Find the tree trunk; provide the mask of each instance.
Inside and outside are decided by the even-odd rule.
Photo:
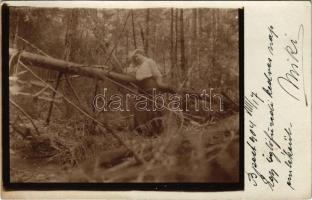
[[[65,38],[65,45],[64,56],[64,60],[68,62],[68,61],[72,61],[74,56],[73,53],[72,53],[75,47],[73,47],[74,42],[75,44],[76,31],[78,23],[78,17],[79,11],[74,9],[71,13],[70,19],[68,23],[68,30],[67,35]],[[64,94],[68,94],[69,97],[69,91],[72,91],[76,96],[76,93],[72,87],[71,81],[68,79],[67,75],[65,75],[65,79],[67,80],[63,86]],[[72,114],[74,111],[74,110],[70,104],[66,103],[66,107],[65,105],[66,110],[64,114],[64,117],[68,119]],[[78,95],[77,98],[78,100]]]
[[[195,62],[196,64],[197,52],[197,43],[198,45],[197,40],[197,9],[193,9],[192,12],[193,12],[192,25],[192,38],[191,42],[192,40],[191,56],[191,62],[193,66]],[[198,66],[198,63],[197,64]]]
[[[157,35],[157,25],[158,24],[154,23],[154,42],[152,43],[154,43],[153,58],[157,60],[157,59],[159,56],[159,54],[157,50],[158,46]]]
[[[166,73],[166,51],[161,51],[162,53],[163,66],[164,72],[164,76]],[[165,43],[165,38],[163,35],[161,45],[162,43],[164,47]]]
[[[171,18],[170,33],[170,61],[171,67],[170,65],[171,69],[170,67],[171,73],[171,78],[173,78],[174,72],[173,74],[174,66],[174,45],[173,30],[174,14],[174,10],[172,7],[170,13],[171,14]]]
[[[133,10],[131,10],[131,14],[132,24],[132,30],[133,36],[134,48],[137,49],[136,36],[135,31],[134,16]]]
[[[68,18],[67,27],[65,38],[65,43],[64,41],[65,46],[64,51],[63,58],[65,61],[69,61],[70,59],[71,54],[72,38],[76,28],[76,19],[77,17],[75,12],[77,12],[74,10],[73,9],[67,17]],[[49,124],[51,115],[53,110],[54,101],[51,101],[50,104],[48,113],[46,121],[47,124]],[[69,114],[72,113],[72,109],[70,105],[66,104],[66,108],[65,115],[66,118],[69,118]],[[55,87],[54,89],[57,90],[59,86],[61,78],[63,74],[62,72],[59,72]],[[67,92],[69,89],[66,83],[64,86],[64,93],[68,93]],[[54,100],[56,93],[54,90],[52,93],[52,100]]]
[[[175,65],[174,69],[175,67],[175,72],[173,72],[177,75],[179,74],[178,61],[178,9],[176,9],[175,22],[175,34],[176,32],[175,41]],[[179,79],[178,78],[178,76],[176,76],[176,79]],[[177,81],[178,81],[178,80],[175,80]]]
[[[216,30],[216,14],[214,10],[212,10],[212,37],[211,54],[211,73],[209,73],[213,76],[211,77],[215,77],[216,73],[215,72],[215,66],[216,62],[215,57],[215,53],[216,37],[216,33],[217,35]],[[215,85],[215,81],[213,80],[212,79],[211,87],[214,87]]]
[[[180,12],[180,39],[181,45],[180,49],[181,53],[181,64],[182,76],[180,76],[184,78],[186,74],[186,63],[185,52],[185,48],[184,31],[184,24],[183,13],[183,9],[181,9]]]
[[[56,93],[54,90],[52,93],[52,101],[50,103],[47,116],[46,123],[48,126],[50,121],[50,120],[53,109],[54,101],[56,94]],[[62,72],[59,72],[55,87],[53,88],[56,90],[58,89],[60,82],[60,80],[62,76]]]
[[[17,15],[16,24],[14,38],[13,44],[13,48],[19,49],[18,48],[18,39],[17,37],[19,33],[19,20],[20,22],[19,17],[20,19],[19,15]],[[14,74],[16,70],[18,65],[12,65],[14,66],[10,66],[9,73],[9,75],[13,75]]]
[[[198,40],[197,49],[198,53],[197,61],[199,64],[199,68],[201,64],[201,45],[200,43],[202,39],[202,11],[200,7],[198,10],[198,24],[199,22],[198,27]]]
[[[20,61],[27,63],[31,62],[31,65],[37,67],[52,70],[58,71],[69,74],[75,74],[83,76],[97,79],[104,80],[108,77],[114,79],[118,81],[132,82],[136,82],[135,78],[131,76],[110,71],[108,66],[102,65],[96,65],[92,67],[92,65],[88,66],[71,62],[67,62],[63,60],[53,58],[27,52],[23,51],[20,55]],[[9,48],[9,52],[10,56],[14,55],[18,50]]]
[[[126,63],[128,63],[128,55],[127,55],[129,51],[129,35],[127,31],[126,34],[126,53],[125,57],[126,59]]]
[[[145,48],[145,43],[144,32],[142,27],[140,23],[140,31],[142,43],[143,49]]]
[[[145,32],[145,46],[144,48],[147,56],[149,53],[149,31],[150,15],[150,9],[147,9],[146,12],[146,25],[145,29],[146,27]]]
[[[18,14],[16,21],[16,24],[14,37],[13,48],[17,48],[17,44],[18,40],[17,36],[19,35],[19,24],[20,18]]]
[[[136,79],[132,76],[124,74],[117,73],[109,70],[109,67],[105,66],[101,69],[97,68],[93,68],[92,65],[88,66],[71,62],[67,62],[63,60],[53,58],[44,56],[24,51],[20,53],[20,61],[27,64],[31,66],[42,68],[42,69],[53,70],[69,74],[74,74],[78,75],[92,78],[100,80],[106,80],[107,77],[114,80],[114,81],[118,82],[118,86],[123,85],[127,82],[131,82],[136,83]],[[181,93],[186,93],[194,95],[197,95],[198,98],[203,98],[200,94],[192,92],[186,90],[182,90]],[[9,55],[11,56],[15,54],[19,50],[9,48]],[[99,68],[99,65],[94,66]],[[224,94],[223,97],[227,98]]]

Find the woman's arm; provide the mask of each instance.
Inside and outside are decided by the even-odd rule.
[[[149,61],[149,68],[151,71],[151,73],[156,82],[157,86],[160,90],[164,92],[175,93],[175,88],[174,88],[163,82],[163,80],[162,75],[156,63],[151,58]]]

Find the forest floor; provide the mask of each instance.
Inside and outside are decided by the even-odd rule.
[[[33,120],[39,130],[40,135],[36,135],[33,127],[24,117],[20,117],[20,122],[15,123],[14,128],[10,127],[10,176],[12,182],[234,182],[238,181],[239,163],[238,115],[235,114],[217,122],[204,126],[186,124],[178,130],[172,126],[162,134],[156,137],[149,137],[137,135],[125,129],[117,130],[116,134],[124,141],[133,152],[129,151],[122,145],[107,131],[94,131],[91,135],[87,124],[78,125],[85,122],[70,123],[62,121],[51,121],[50,126],[45,126],[43,120]],[[134,151],[145,163],[138,162],[133,155]]]
[[[57,164],[48,163],[45,161],[41,159],[37,158],[27,158],[20,155],[15,152],[10,151],[10,175],[12,182],[30,182],[34,183],[43,182],[64,182],[68,172],[65,168]]]

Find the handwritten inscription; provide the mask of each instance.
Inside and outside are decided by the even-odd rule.
[[[286,134],[284,137],[284,140],[287,141],[288,144],[286,148],[282,150],[281,154],[285,156],[286,158],[285,162],[284,160],[285,165],[289,168],[287,181],[287,185],[292,189],[294,190],[294,188],[292,185],[292,179],[293,169],[292,171],[293,165],[293,154],[292,129],[292,123],[290,123],[289,127],[285,128],[284,130]]]
[[[253,121],[249,121],[249,133],[250,135],[247,140],[247,144],[251,151],[252,157],[251,161],[251,165],[253,169],[255,172],[251,172],[247,173],[249,181],[252,181],[254,186],[257,186],[257,182],[254,180],[258,177],[256,171],[257,171],[257,153],[256,144],[258,140],[257,141],[257,137],[255,129],[256,125]]]
[[[262,88],[267,95],[271,98],[272,98],[272,62],[272,57],[270,57],[274,55],[274,42],[278,37],[278,35],[274,32],[274,28],[272,25],[268,27],[269,33],[268,37],[268,41],[269,43],[267,48],[268,48],[270,54],[269,55],[267,59],[267,70],[264,74],[265,77],[267,82],[267,86],[266,86]]]
[[[251,91],[249,95],[245,96],[244,108],[249,117],[248,122],[248,128],[246,140],[247,148],[251,156],[249,171],[246,171],[247,177],[252,186],[258,187],[262,183],[273,191],[277,185],[287,185],[291,190],[295,190],[293,182],[295,172],[293,167],[294,163],[293,138],[293,123],[289,122],[287,126],[282,130],[276,128],[276,113],[275,109],[277,102],[274,101],[274,94],[276,90],[281,89],[291,98],[299,101],[305,99],[307,106],[304,84],[299,83],[303,73],[302,62],[303,64],[302,51],[302,46],[304,33],[302,24],[298,31],[298,37],[294,39],[289,39],[289,43],[285,46],[284,50],[287,54],[287,60],[290,64],[289,71],[284,76],[274,75],[274,73],[280,73],[280,71],[274,70],[275,64],[274,57],[278,49],[276,43],[280,42],[280,34],[276,31],[275,26],[271,25],[267,27],[268,31],[267,44],[267,56],[263,76],[265,83],[261,88],[260,92]],[[256,120],[256,115],[261,115],[262,121],[261,126],[256,123],[260,120]],[[272,87],[275,80],[279,87]],[[301,91],[301,93],[296,91]]]
[[[273,57],[274,54],[273,53],[274,47],[273,49],[274,43],[274,39],[277,38],[278,38],[278,36],[274,31],[273,29],[275,28],[271,25],[268,27],[269,33],[269,44],[268,49],[270,53]]]

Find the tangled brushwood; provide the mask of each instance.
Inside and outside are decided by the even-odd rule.
[[[164,121],[169,122],[163,133],[156,137],[146,137],[126,130],[127,127],[121,127],[117,133],[126,144],[143,159],[143,163],[136,160],[132,153],[107,132],[95,126],[91,129],[92,123],[83,120],[61,121],[54,120],[47,128],[41,120],[33,120],[39,131],[45,133],[37,136],[32,125],[23,117],[17,117],[24,122],[22,126],[12,125],[11,132],[12,137],[11,148],[15,153],[35,161],[39,159],[44,160],[47,164],[58,165],[64,172],[63,181],[68,182],[209,182],[234,182],[238,180],[239,156],[239,147],[238,118],[237,114],[205,124],[193,123],[182,123],[173,113],[164,116]],[[34,181],[37,177],[33,177],[26,181]]]

